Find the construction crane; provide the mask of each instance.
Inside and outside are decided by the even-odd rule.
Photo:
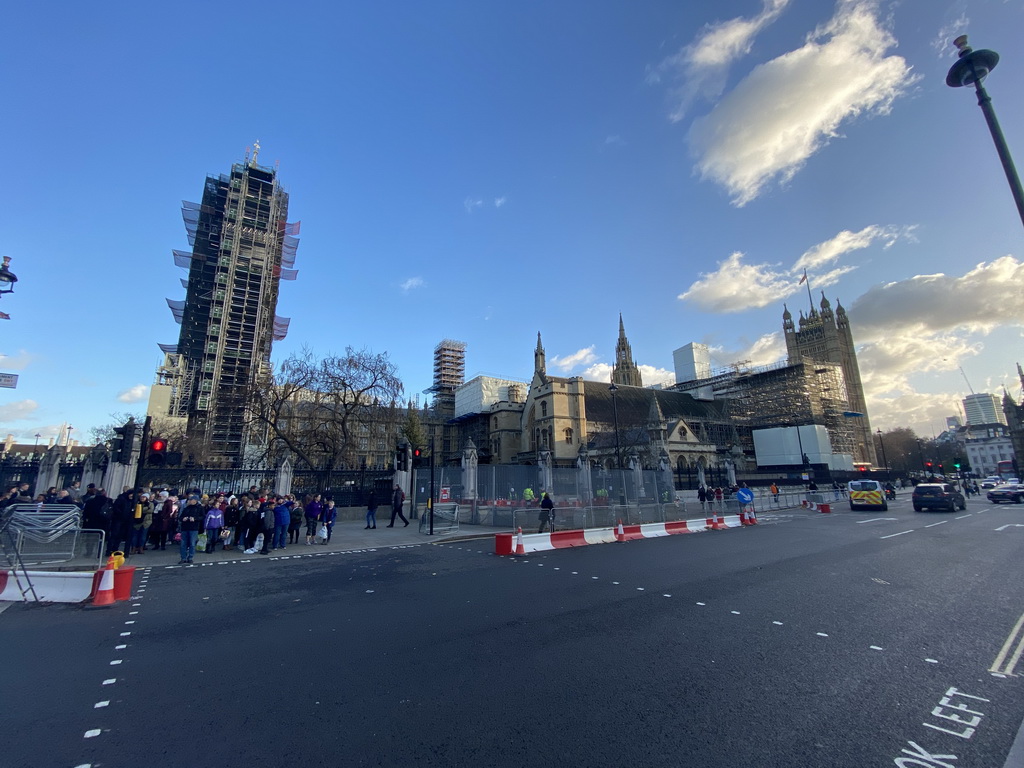
[[[958,366],[959,369],[972,395],[976,393],[975,392],[972,387],[962,367],[963,366]]]

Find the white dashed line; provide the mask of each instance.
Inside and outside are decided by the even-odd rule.
[[[670,594],[663,594],[663,597],[667,598],[671,598],[673,596]]]
[[[820,637],[829,637],[829,635],[825,633],[819,632],[817,632],[816,635]]]
[[[110,702],[109,700],[103,700],[105,701],[100,701],[95,704],[94,705],[94,709],[103,708],[108,706]]]
[[[125,631],[127,632],[121,632],[120,635],[122,637],[126,637],[131,635],[132,633],[129,631]]]
[[[938,660],[933,659],[929,658],[924,659],[927,663],[931,663],[935,664],[939,663]]]
[[[777,621],[773,621],[773,624],[776,625],[782,626],[783,624],[783,622]]]
[[[97,736],[101,734],[101,729],[91,729],[93,730],[86,731],[83,738],[92,738]]]
[[[600,578],[596,576],[592,576],[593,581],[594,580],[598,580]]]
[[[934,527],[940,525],[945,524],[949,521],[943,520],[945,521],[942,521],[924,526],[926,528]]]
[[[612,584],[614,585],[618,585],[621,583],[617,581],[613,581]]]
[[[736,611],[734,610],[730,612],[735,615],[741,615],[739,611]]]
[[[966,514],[968,515],[959,516],[953,519],[959,520],[960,519],[964,519],[971,516],[971,513]]]
[[[881,539],[885,539],[890,538],[908,533],[913,532],[913,529],[905,531],[885,536],[879,537]]]
[[[876,651],[882,651],[885,649],[883,648],[878,646],[872,645],[869,648]]]
[[[123,660],[119,659],[115,660],[111,660],[110,664],[112,666],[121,664]]]
[[[699,606],[704,606],[707,604],[703,602],[697,602],[696,604]]]
[[[128,645],[124,644],[120,644],[120,645],[115,646],[115,650],[119,650],[126,649]]]
[[[116,683],[116,678],[110,678],[112,679],[107,679],[103,681],[102,685],[110,685]]]
[[[636,587],[637,591],[644,591],[644,588],[642,587]]]

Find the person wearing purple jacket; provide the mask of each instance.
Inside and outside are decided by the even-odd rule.
[[[215,549],[216,543],[221,542],[223,547],[223,543],[220,539],[220,532],[224,525],[224,519],[223,510],[215,503],[208,508],[205,515],[204,524],[207,535],[207,544],[205,550],[206,553],[212,553]]]
[[[312,545],[317,531],[317,525],[321,515],[322,507],[320,502],[321,496],[317,494],[307,501],[305,508],[306,534],[306,545]]]
[[[274,520],[275,522],[272,549],[285,549],[286,545],[287,532],[290,521],[290,513],[293,502],[288,500],[282,499],[280,503],[274,508]]]

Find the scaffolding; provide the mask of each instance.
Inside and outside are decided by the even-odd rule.
[[[848,417],[850,407],[842,366],[837,363],[817,362],[805,356],[794,362],[786,361],[753,368],[742,367],[713,373],[710,377],[676,384],[672,390],[687,392],[699,397],[723,401],[729,420],[750,430],[771,427],[821,424],[828,431],[834,453],[854,454],[854,429]],[[711,430],[709,437],[718,437]]]
[[[445,339],[434,348],[434,374],[433,385],[428,391],[436,393],[449,393],[454,394],[455,390],[464,383],[465,367],[465,355],[466,343],[459,341]]]
[[[174,264],[189,270],[184,301],[167,300],[175,321],[182,325],[177,345],[160,345],[166,359],[157,372],[157,384],[170,387],[167,416],[188,417],[188,433],[208,445],[212,457],[242,458],[246,439],[242,417],[249,390],[269,364],[273,341],[285,339],[291,319],[275,315],[280,280],[294,280],[298,272],[294,268],[300,222],[287,223],[288,195],[278,183],[276,169],[256,165],[254,160],[233,165],[230,175],[207,176],[202,203],[182,202],[182,215],[192,252],[173,250]]]

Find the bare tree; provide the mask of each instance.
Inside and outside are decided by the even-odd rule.
[[[355,464],[361,440],[370,438],[386,422],[393,422],[398,416],[394,405],[404,390],[395,368],[386,355],[348,347],[344,355],[329,355],[319,360],[308,347],[286,359],[276,372],[254,386],[249,393],[247,413],[248,426],[253,435],[265,435],[266,454],[268,458],[285,449],[311,468],[335,468]]]

